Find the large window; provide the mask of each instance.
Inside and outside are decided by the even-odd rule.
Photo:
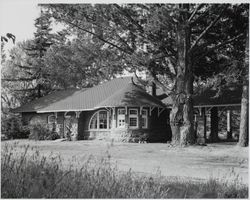
[[[125,109],[118,109],[118,120],[117,127],[120,128],[125,128]]]
[[[148,128],[148,110],[144,109],[142,111],[142,121],[141,119],[142,124],[142,128]]]
[[[106,110],[102,110],[97,112],[91,117],[89,125],[89,127],[90,130],[97,130],[101,129],[102,130],[109,129],[109,125],[110,121],[109,118],[109,114]]]
[[[138,128],[138,110],[136,109],[129,109],[129,127],[132,128]]]

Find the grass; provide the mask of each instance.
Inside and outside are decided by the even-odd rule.
[[[67,167],[64,166],[61,158],[52,154],[49,156],[42,156],[36,149],[25,146],[18,150],[14,145],[5,144],[2,149],[1,162],[1,197],[4,198],[248,198],[248,187],[240,184],[237,179],[233,182],[222,182],[212,178],[207,181],[190,181],[177,178],[168,178],[161,176],[160,172],[150,176],[139,175],[131,170],[124,172],[119,171],[116,166],[111,164],[109,155],[101,159],[91,156],[83,162],[80,163],[76,158],[72,159],[71,165]],[[81,164],[80,168],[75,166]]]

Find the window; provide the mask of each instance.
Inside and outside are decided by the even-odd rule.
[[[48,118],[48,124],[54,124],[56,122],[56,118],[55,115],[49,115]]]
[[[109,113],[107,111],[103,110],[97,112],[91,117],[89,125],[89,129],[93,130],[97,130],[101,129],[106,130],[104,129],[109,129],[109,122],[110,124]]]
[[[99,129],[107,129],[108,125],[108,116],[107,111],[100,111],[99,114]]]
[[[118,109],[118,128],[124,128],[125,126],[125,109]]]
[[[98,113],[95,113],[92,117],[90,123],[90,128],[88,129],[97,129],[97,117]]]
[[[136,109],[129,109],[129,127],[132,128],[138,128],[138,110]]]
[[[142,124],[142,128],[148,128],[148,110],[144,109],[142,111],[142,122],[141,120]]]

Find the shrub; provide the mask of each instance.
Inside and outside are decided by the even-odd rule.
[[[6,136],[8,140],[9,139],[15,139],[28,138],[29,134],[30,134],[29,129],[27,126],[23,126],[22,123],[21,118],[19,115],[9,114],[8,116],[4,116],[2,119],[1,126],[1,134]]]
[[[30,132],[29,139],[40,140],[54,140],[60,138],[58,132],[57,134],[53,128],[52,130],[47,127],[46,124],[38,122],[36,123],[35,123],[28,125]]]
[[[1,197],[4,198],[217,198],[248,198],[248,190],[247,186],[236,184],[221,183],[214,179],[210,179],[208,182],[182,180],[177,178],[175,179],[168,179],[161,177],[159,173],[157,175],[147,176],[138,175],[130,170],[127,172],[121,172],[114,166],[110,163],[110,157],[101,159],[91,157],[84,161],[72,160],[71,166],[66,167],[60,157],[55,157],[51,155],[48,157],[40,156],[38,151],[32,154],[27,146],[23,151],[18,151],[16,147],[7,145],[2,149],[1,162]]]

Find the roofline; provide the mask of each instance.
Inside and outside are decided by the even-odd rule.
[[[217,104],[205,105],[196,105],[192,106],[195,108],[204,107],[221,107],[236,106],[241,106],[241,104],[239,103],[237,104],[219,104],[215,105]],[[171,105],[169,105],[168,103],[167,108],[171,108],[170,109],[172,108]]]
[[[214,105],[216,104],[208,105],[196,105],[194,106],[195,108],[200,107],[221,107],[236,106],[241,106],[241,104],[239,103],[235,104],[220,104]]]
[[[137,105],[132,105],[126,106],[123,105],[119,106],[109,106],[95,107],[95,109],[105,108],[109,107],[107,108],[112,108],[116,107],[114,108],[121,107],[155,107],[166,108],[166,106],[162,106],[158,105],[160,106],[150,105],[152,106],[146,105],[139,106]]]
[[[41,113],[56,112],[68,112],[83,111],[89,111],[96,110],[94,108],[92,109],[81,109],[67,110],[51,110],[45,111],[47,110],[43,111],[43,110],[38,111],[34,111],[34,112]]]
[[[124,106],[103,106],[101,107],[95,107],[91,109],[79,109],[75,110],[77,109],[71,110],[54,110],[42,111],[44,110],[36,111],[30,111],[32,112],[43,113],[58,112],[68,112],[83,111],[92,111],[94,110],[103,108],[108,107],[126,107]],[[127,106],[130,107],[158,107],[165,108],[167,107],[159,106],[151,106],[145,105],[147,106]]]

